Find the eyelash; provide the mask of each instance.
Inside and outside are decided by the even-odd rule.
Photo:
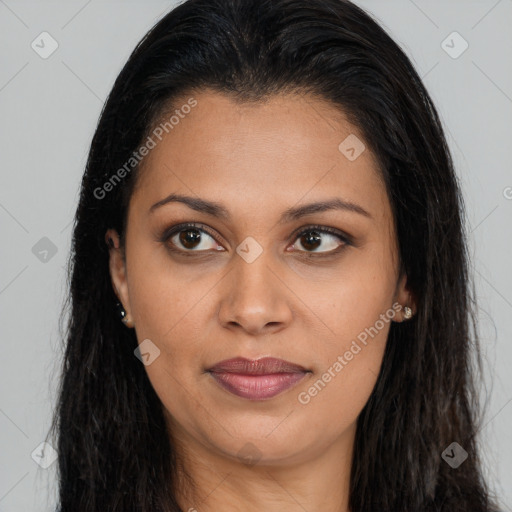
[[[317,225],[312,225],[297,229],[292,235],[295,241],[303,235],[314,231],[321,234],[328,234],[336,237],[344,243],[333,250],[324,252],[304,251],[298,251],[306,257],[329,257],[337,254],[347,247],[353,245],[353,242],[348,235],[336,229],[325,226]],[[190,257],[204,256],[200,253],[211,253],[211,251],[196,251],[179,249],[171,244],[167,243],[174,235],[179,233],[188,229],[193,229],[205,232],[216,241],[216,237],[207,226],[197,223],[186,223],[174,226],[166,230],[159,238],[159,242],[166,243],[168,248],[173,252]]]

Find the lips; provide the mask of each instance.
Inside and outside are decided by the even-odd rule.
[[[250,360],[243,358],[236,358],[222,361],[207,370],[216,382],[227,391],[237,396],[252,400],[263,400],[271,398],[290,388],[305,377],[309,371],[299,365],[280,359],[268,357],[256,360]]]

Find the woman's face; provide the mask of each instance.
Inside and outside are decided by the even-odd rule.
[[[194,450],[229,459],[271,465],[304,463],[333,448],[352,446],[356,421],[377,380],[391,321],[402,321],[403,315],[396,304],[411,305],[405,279],[399,279],[397,246],[390,204],[375,161],[357,129],[333,106],[311,96],[277,95],[264,104],[238,105],[220,93],[205,90],[193,95],[195,107],[179,109],[190,97],[176,104],[182,115],[147,154],[141,176],[130,203],[126,236],[126,265],[115,247],[111,251],[111,273],[115,290],[133,321],[149,379],[161,401],[174,435]],[[254,363],[214,366],[232,358],[278,358],[298,367]],[[182,227],[169,235],[172,227],[193,222],[196,227]],[[117,234],[111,229],[108,233],[117,242]],[[174,194],[183,200],[165,200]]]

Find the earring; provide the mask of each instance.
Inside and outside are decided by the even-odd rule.
[[[117,302],[116,305],[117,314],[119,318],[123,323],[125,325],[128,327],[132,327],[132,323],[129,318],[123,306],[120,302]]]
[[[117,314],[120,320],[124,320],[126,316],[126,312],[121,302],[117,302],[116,305]]]
[[[404,308],[404,319],[408,320],[408,319],[412,318],[413,314],[412,315],[412,310],[410,307],[406,306]]]

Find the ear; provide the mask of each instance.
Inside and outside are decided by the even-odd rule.
[[[416,314],[417,310],[417,306],[416,299],[414,295],[410,290],[408,286],[407,280],[407,276],[404,272],[400,278],[396,289],[393,303],[397,302],[401,307],[401,308],[397,316],[398,321],[406,321]],[[408,318],[405,314],[405,307],[411,308],[412,312],[412,316]]]
[[[126,266],[123,248],[120,247],[120,238],[115,229],[108,229],[105,235],[105,240],[109,248],[109,267],[112,285],[116,295],[126,311],[126,315],[124,322],[128,327],[132,327],[133,325],[129,296],[126,273]]]

